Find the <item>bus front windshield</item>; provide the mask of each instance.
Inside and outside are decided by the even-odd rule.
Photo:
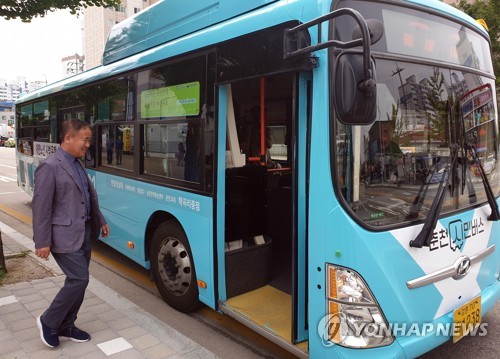
[[[424,52],[413,53],[403,49],[405,28],[400,26],[399,34],[403,42],[398,44],[394,33],[384,37],[382,43],[373,46],[377,75],[377,119],[373,124],[366,126],[346,126],[335,120],[332,138],[332,153],[335,170],[335,185],[355,217],[370,227],[400,226],[406,221],[425,220],[442,183],[444,187],[444,200],[439,213],[445,214],[487,203],[486,187],[490,186],[494,195],[498,195],[500,188],[500,167],[498,163],[498,126],[494,87],[487,41],[476,33],[457,24],[441,19],[443,31],[439,31],[438,22],[432,23],[434,34],[450,34],[452,27],[456,29],[456,59],[450,51],[439,51],[427,56]],[[414,25],[419,13],[414,10],[402,9],[405,13],[392,18],[400,21],[404,16],[413,19],[409,24]],[[336,29],[337,37],[345,40],[348,35],[342,33],[340,23]],[[369,9],[383,17],[385,9]],[[421,13],[423,21],[429,24],[429,14]],[[393,25],[384,23],[386,33]],[[469,46],[464,48],[464,35]],[[408,37],[406,45],[412,44]]]

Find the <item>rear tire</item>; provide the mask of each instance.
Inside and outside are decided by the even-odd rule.
[[[170,306],[179,311],[184,312],[189,312],[196,309],[200,306],[196,276],[191,250],[186,236],[182,228],[176,223],[172,221],[168,221],[163,223],[158,227],[153,236],[150,255],[151,265],[156,285],[162,297]]]

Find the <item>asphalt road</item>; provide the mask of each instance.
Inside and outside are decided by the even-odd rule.
[[[205,308],[188,315],[180,313],[172,309],[161,300],[153,283],[149,281],[148,272],[139,266],[102,243],[96,243],[93,250],[92,275],[131,301],[213,352],[222,358],[292,358],[290,354],[232,319]],[[32,236],[31,221],[31,198],[19,189],[17,185],[15,163],[15,149],[0,147],[0,220],[28,237]],[[497,338],[500,332],[500,303],[481,320],[487,324],[487,336],[465,337],[455,344],[450,341],[423,356],[424,359],[461,358],[472,358],[491,359],[500,357],[500,342]]]

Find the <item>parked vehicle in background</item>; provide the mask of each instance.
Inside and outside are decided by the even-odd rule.
[[[486,159],[483,164],[483,168],[485,173],[488,174],[494,171],[496,167],[496,160],[493,154],[490,154]]]
[[[13,126],[6,124],[0,124],[0,145],[3,146],[5,142],[8,138],[15,137],[15,131],[14,126]]]

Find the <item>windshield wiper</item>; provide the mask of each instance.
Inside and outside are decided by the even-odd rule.
[[[464,146],[471,156],[473,162],[479,170],[482,181],[484,187],[488,202],[492,211],[490,215],[486,218],[490,221],[498,221],[500,218],[500,214],[498,206],[490,184],[483,167],[480,161],[477,156],[475,149],[467,143],[464,138]]]
[[[458,164],[458,152],[459,146],[455,137],[454,136],[450,146],[450,160],[445,166],[443,176],[440,180],[436,194],[427,214],[423,227],[415,239],[409,241],[409,246],[411,247],[422,248],[422,246],[430,246],[430,242],[434,232],[442,205],[443,204],[446,190],[449,186],[449,171],[451,170],[453,179],[450,193],[452,195],[455,188],[457,166]],[[456,112],[451,103],[448,101],[448,109],[447,113],[449,122],[451,128],[456,122]],[[416,213],[411,213],[415,210],[412,208],[415,207],[419,212],[423,202],[423,199],[419,199],[420,203],[418,204],[415,203],[410,211],[410,215]]]
[[[448,163],[445,168],[443,174],[443,178],[439,182],[439,186],[437,190],[436,195],[428,212],[422,229],[415,239],[411,240],[409,244],[411,247],[422,248],[422,246],[430,246],[430,241],[432,237],[434,229],[435,229],[441,208],[444,200],[446,188],[449,187],[449,173],[450,167]],[[457,160],[456,151],[453,151],[451,167],[452,174],[457,164]]]
[[[407,220],[411,220],[417,218],[420,212],[423,205],[423,202],[426,197],[428,188],[429,188],[430,181],[436,173],[436,171],[441,160],[441,157],[438,157],[430,170],[427,174],[424,181],[421,186],[419,190],[418,194],[412,204],[409,212],[407,216]]]

